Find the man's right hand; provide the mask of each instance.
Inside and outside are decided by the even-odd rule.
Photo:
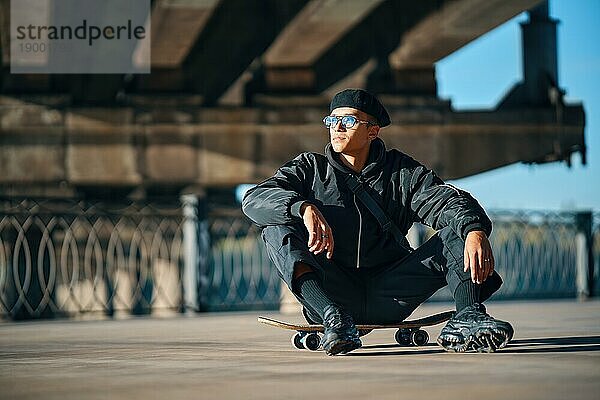
[[[332,258],[334,246],[334,240],[331,228],[321,213],[316,206],[308,202],[304,202],[300,209],[304,224],[309,234],[308,246],[310,251],[314,253],[315,255],[327,250],[326,255],[328,259]]]

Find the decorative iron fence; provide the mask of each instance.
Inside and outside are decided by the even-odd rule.
[[[573,297],[577,294],[576,277],[576,246],[575,239],[577,232],[575,217],[573,213],[525,212],[496,212],[491,214],[494,221],[495,231],[491,236],[491,240],[499,273],[503,276],[504,283],[497,294],[496,298],[549,297]]]
[[[280,301],[280,280],[275,268],[271,264],[259,234],[258,228],[254,225],[237,210],[227,213],[222,212],[217,216],[213,214],[210,219],[211,254],[208,272],[205,277],[207,284],[206,303],[205,307],[210,311],[228,310],[278,308]]]
[[[185,214],[182,205],[133,204],[120,207],[69,201],[43,200],[0,200],[0,316],[15,319],[64,316],[165,313],[181,312],[188,308],[213,311],[276,308],[280,300],[280,284],[278,274],[268,259],[256,228],[236,209],[214,211],[208,214]],[[569,212],[518,212],[496,211],[491,213],[495,228],[491,238],[498,270],[505,283],[494,299],[574,297],[585,289],[586,281],[582,279],[582,243],[590,243],[590,276],[600,276],[600,213],[595,213],[592,218],[580,218],[585,214]],[[600,290],[599,278],[589,283],[590,292],[598,294]],[[450,294],[441,290],[431,300],[450,300]],[[582,220],[590,226],[587,235]]]
[[[188,307],[212,311],[275,308],[279,305],[280,284],[257,237],[257,229],[238,212],[214,212],[204,221],[198,221],[196,214],[184,217],[181,205],[133,204],[121,207],[62,200],[5,200],[0,202],[0,316],[19,319],[65,316],[131,314],[158,314],[181,312]],[[192,273],[187,276],[185,230],[191,224],[199,251],[192,256]],[[198,291],[184,296],[184,284],[191,282],[189,291]],[[186,302],[186,298],[196,297],[193,302]]]
[[[23,200],[18,202],[6,200],[1,203],[0,220],[0,313],[16,319],[47,317],[85,313],[113,314],[121,311],[143,314],[163,309],[180,310],[182,306],[181,288],[182,232],[182,218],[178,209],[133,205],[109,208],[99,204],[88,205],[82,202],[48,200],[44,201]]]
[[[505,282],[493,298],[498,299],[541,298],[576,297],[582,288],[578,288],[577,260],[578,256],[577,235],[583,230],[578,221],[578,213],[570,212],[525,211],[491,211],[490,216],[493,221],[493,231],[490,239],[494,253],[496,269]],[[448,290],[442,289],[431,300],[448,300],[452,298]],[[596,238],[600,234],[596,225]],[[598,251],[598,244],[596,244],[596,255]]]

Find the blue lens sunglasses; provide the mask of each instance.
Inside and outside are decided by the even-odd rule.
[[[355,116],[349,115],[343,116],[326,116],[323,120],[325,127],[330,128],[335,127],[340,119],[342,128],[347,129],[354,127],[358,123],[364,123],[368,125],[376,125],[376,124],[368,121],[358,120]]]

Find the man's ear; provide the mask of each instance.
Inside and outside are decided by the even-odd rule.
[[[368,135],[368,139],[371,140],[377,138],[380,130],[380,127],[377,125],[373,125],[369,128]]]

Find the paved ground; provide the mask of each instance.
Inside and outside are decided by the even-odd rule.
[[[346,356],[328,357],[321,352],[299,351],[290,347],[290,332],[256,324],[256,313],[226,313],[164,319],[147,319],[96,321],[61,321],[18,323],[0,323],[0,399],[7,399],[250,399],[315,398],[332,399],[545,399],[597,399],[600,392],[600,301],[580,303],[574,301],[493,302],[487,307],[495,316],[511,320],[516,328],[515,341],[497,354],[450,354],[433,344],[422,348],[402,348],[394,345],[393,331],[376,331],[364,338],[364,348]],[[425,305],[415,313],[420,316],[448,308],[443,304]],[[439,332],[440,326],[428,329],[433,339]]]

